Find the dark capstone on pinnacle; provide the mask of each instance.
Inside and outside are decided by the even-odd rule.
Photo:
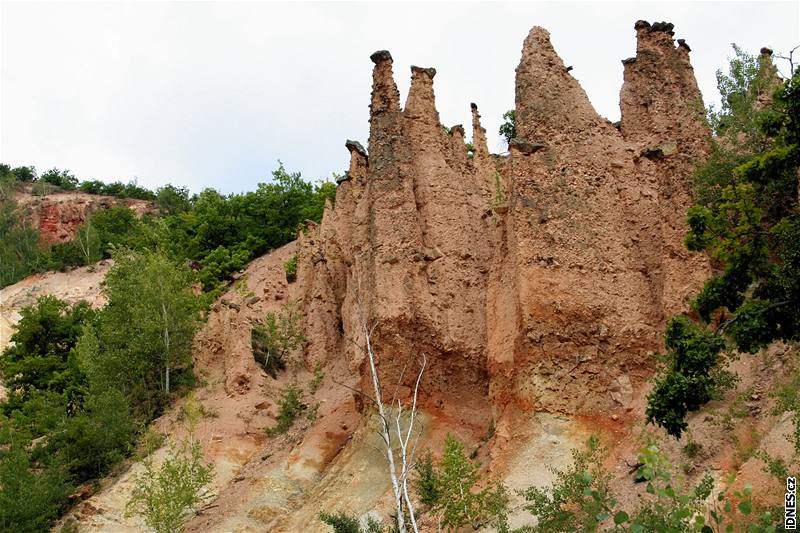
[[[361,142],[350,140],[346,140],[345,147],[351,152],[355,150],[357,152],[361,155],[366,158],[367,156],[367,152],[364,148],[360,143]]]
[[[477,111],[478,108],[476,103],[471,103],[470,106],[473,111]]]
[[[677,41],[679,46],[684,48],[689,52],[691,52],[691,49],[684,39],[678,39]]]
[[[637,20],[634,26],[634,29],[637,30],[644,28],[650,28],[650,23],[644,20]]]
[[[773,50],[767,47],[762,47],[760,51],[760,54],[763,55],[767,55],[771,56],[773,54]]]
[[[383,61],[392,61],[392,57],[389,51],[385,50],[379,50],[370,55],[370,59],[376,64]]]
[[[674,33],[674,24],[666,22],[654,22],[650,28],[649,32],[663,32],[668,34],[673,37]]]
[[[411,68],[412,73],[418,72],[425,73],[432,79],[435,75],[436,73],[436,69],[434,68],[424,68],[412,65]]]

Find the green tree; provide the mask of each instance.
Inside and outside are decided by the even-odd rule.
[[[323,182],[315,185],[302,179],[300,173],[288,173],[282,165],[272,173],[272,182],[260,183],[256,191],[226,196],[210,189],[202,191],[195,200],[191,210],[168,217],[167,223],[175,242],[180,243],[178,253],[201,264],[200,277],[205,291],[216,290],[230,278],[231,274],[240,269],[251,259],[294,240],[298,228],[307,220],[320,221],[326,200],[335,198],[335,183]]]
[[[66,303],[52,296],[39,297],[36,303],[21,310],[21,318],[11,339],[12,343],[5,349],[0,360],[0,372],[9,391],[7,400],[0,405],[7,414],[18,407],[30,397],[31,392],[37,390],[66,394],[69,401],[79,403],[85,391],[83,384],[85,378],[71,352],[82,333],[83,324],[92,318],[94,312],[87,303],[81,302],[71,307]]]
[[[298,307],[293,301],[282,306],[279,312],[267,312],[264,323],[254,325],[251,334],[251,342],[254,358],[271,377],[276,378],[277,372],[283,370],[291,353],[303,343],[305,339],[300,322],[302,317]]]
[[[72,190],[76,188],[78,184],[78,179],[67,170],[59,170],[58,168],[54,168],[45,172],[39,177],[39,181],[51,184],[66,190]]]
[[[474,489],[480,480],[480,465],[470,460],[465,454],[463,444],[449,433],[445,439],[443,455],[438,467],[433,467],[431,459],[424,459],[417,467],[417,476],[414,485],[421,502],[428,507],[428,512],[436,518],[439,528],[448,531],[457,531],[466,526],[476,529],[484,527],[492,527],[503,531],[507,530],[507,515],[508,497],[505,487],[501,484],[491,485],[479,491]]]
[[[213,465],[205,465],[202,460],[202,450],[198,442],[184,442],[182,449],[172,448],[168,456],[157,469],[150,457],[144,461],[144,471],[134,477],[134,490],[126,508],[126,516],[137,514],[143,517],[146,525],[158,533],[176,533],[181,531],[183,523],[191,516],[198,506],[211,496],[206,486],[213,480]]]
[[[13,444],[0,453],[0,532],[38,533],[49,530],[51,523],[65,508],[71,488],[56,465],[36,465],[32,460],[30,452],[19,444]]]
[[[199,319],[198,300],[191,291],[192,273],[185,267],[176,265],[159,253],[121,250],[114,254],[115,265],[109,270],[105,280],[108,303],[86,330],[76,349],[93,385],[103,390],[118,388],[139,413],[149,416],[163,408],[170,396],[175,380],[175,373],[191,376],[190,346]]]
[[[9,169],[7,165],[3,165],[0,169],[0,287],[15,283],[28,275],[36,269],[42,255],[37,245],[39,236],[37,231],[27,226],[25,220],[14,199],[14,194],[17,188],[16,177],[13,171]]]
[[[186,212],[190,210],[192,206],[192,200],[190,196],[188,188],[184,187],[178,187],[168,184],[156,190],[156,202],[162,215],[174,215]]]
[[[506,143],[510,143],[511,140],[516,137],[516,111],[513,109],[503,113],[503,122],[499,129],[499,134],[505,139]]]
[[[84,408],[70,417],[65,418],[49,433],[45,443],[41,448],[42,453],[67,470],[75,483],[81,483],[85,481],[98,478],[108,473],[109,468],[126,456],[129,451],[136,432],[136,426],[131,416],[128,404],[121,392],[114,390],[108,390],[88,396]]]
[[[723,335],[740,351],[754,352],[776,340],[800,340],[800,213],[798,209],[798,169],[800,165],[800,74],[780,84],[767,107],[756,108],[756,103],[765,101],[760,88],[767,85],[764,79],[770,71],[766,66],[742,67],[740,63],[732,62],[731,82],[720,87],[728,104],[713,121],[728,136],[746,139],[756,127],[760,139],[753,145],[740,141],[734,158],[724,165],[712,160],[697,172],[701,201],[690,209],[687,216],[689,228],[686,243],[690,251],[708,251],[720,272],[710,279],[691,304],[704,323],[695,325],[685,318],[672,320],[666,334],[668,362],[648,397],[647,418],[665,429],[678,438],[686,426],[685,417],[710,399],[725,346]]]

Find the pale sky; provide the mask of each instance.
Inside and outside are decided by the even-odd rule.
[[[78,178],[127,181],[136,177],[140,185],[154,188],[169,182],[197,192],[207,186],[230,192],[249,190],[267,179],[279,160],[308,179],[323,178],[347,169],[348,155],[343,143],[350,137],[366,145],[372,64],[368,56],[377,49],[389,49],[394,57],[394,71],[403,102],[408,89],[411,65],[436,68],[435,93],[442,122],[448,126],[462,122],[470,132],[470,101],[478,104],[493,152],[503,149],[497,132],[503,112],[514,106],[514,72],[519,60],[523,39],[534,24],[550,30],[553,45],[585,89],[598,112],[613,121],[619,118],[618,96],[622,81],[622,59],[635,55],[635,20],[674,22],[676,35],[692,46],[691,59],[707,104],[717,100],[715,70],[727,65],[733,41],[755,55],[763,45],[784,53],[800,43],[800,1],[784,2],[643,2],[427,3],[316,3],[144,2],[78,3],[2,2],[0,9],[0,161],[13,165],[33,164],[40,171],[55,167],[70,169]]]

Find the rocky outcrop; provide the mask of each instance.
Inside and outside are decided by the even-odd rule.
[[[40,243],[52,243],[65,242],[73,239],[79,227],[95,212],[121,204],[126,205],[132,209],[140,216],[147,212],[152,212],[156,209],[153,204],[144,200],[128,199],[74,192],[64,192],[40,196],[24,193],[17,194],[15,199],[24,214],[28,223],[39,231]]]
[[[554,50],[545,29],[533,28],[524,44],[516,82],[517,135],[506,158],[490,155],[476,105],[472,103],[474,153],[466,153],[463,126],[442,127],[435,105],[433,68],[411,67],[411,87],[403,109],[393,77],[391,53],[382,50],[370,56],[374,64],[368,151],[350,140],[351,166],[338,188],[335,205],[327,207],[321,224],[301,239],[299,276],[308,327],[307,356],[315,361],[343,355],[362,380],[368,377],[361,348],[364,322],[374,327],[380,372],[386,384],[402,379],[407,393],[414,373],[407,370],[423,353],[430,363],[423,382],[422,406],[479,428],[510,409],[541,410],[607,416],[628,405],[632,389],[649,377],[666,315],[686,309],[686,300],[709,274],[706,261],[685,252],[681,242],[684,229],[683,214],[691,201],[688,180],[694,163],[706,156],[708,133],[685,42],[673,43],[672,24],[636,22],[637,57],[625,61],[625,83],[621,93],[622,121],[619,129],[598,114]]]

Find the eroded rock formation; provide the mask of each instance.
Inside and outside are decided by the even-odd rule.
[[[547,31],[534,27],[525,41],[516,81],[517,138],[510,143],[510,156],[491,156],[476,106],[472,104],[474,154],[467,154],[462,125],[444,128],[436,111],[433,85],[436,69],[411,67],[411,87],[404,108],[393,78],[391,54],[383,50],[370,56],[374,63],[368,151],[350,140],[351,168],[339,184],[335,206],[327,206],[322,223],[300,241],[300,276],[309,334],[307,356],[315,361],[343,355],[364,380],[368,375],[361,349],[363,319],[374,324],[380,371],[386,383],[393,383],[421,353],[430,361],[423,383],[423,406],[479,428],[515,408],[607,416],[627,406],[633,388],[649,376],[666,316],[681,310],[709,273],[705,259],[689,255],[682,246],[683,215],[691,200],[688,180],[694,164],[706,155],[709,132],[684,41],[673,42],[672,24],[637,22],[637,57],[625,60],[625,83],[621,92],[622,122],[618,128],[599,115],[552,47]],[[405,372],[407,388],[414,372]]]

